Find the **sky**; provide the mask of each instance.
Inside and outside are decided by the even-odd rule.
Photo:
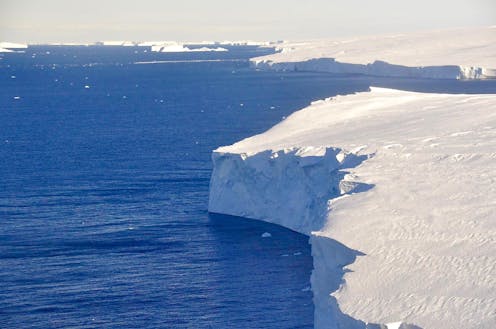
[[[111,40],[151,41],[156,40],[196,41],[207,40],[252,40],[265,41],[315,39],[376,34],[382,34],[453,28],[496,25],[496,0],[263,0],[242,1],[238,0],[135,0],[0,0],[0,41],[31,43],[67,42],[89,42]]]

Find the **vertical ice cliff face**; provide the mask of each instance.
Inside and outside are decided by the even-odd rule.
[[[378,36],[368,36],[338,39],[290,42],[286,41],[277,45],[278,53],[252,59],[252,66],[259,69],[294,71],[312,71],[342,74],[357,74],[392,77],[459,79],[496,79],[496,26],[485,27]]]
[[[287,149],[274,152],[270,150],[251,155],[231,153],[214,152],[212,157],[214,165],[210,188],[209,211],[214,212],[263,220],[284,226],[293,230],[307,235],[316,230],[322,228],[328,212],[328,200],[335,198],[344,193],[352,193],[359,183],[343,182],[346,175],[345,168],[351,164],[357,164],[367,158],[366,154],[360,156],[335,148],[322,148],[304,147]]]
[[[417,78],[442,79],[492,79],[496,78],[496,71],[493,69],[488,69],[480,67],[452,65],[436,66],[414,66],[398,65],[379,60],[366,64],[360,64],[341,62],[337,61],[333,58],[318,58],[295,62],[273,62],[270,60],[255,60],[251,62],[251,66],[256,69],[280,71],[296,71],[319,72],[338,74],[358,74],[371,76],[394,77]]]
[[[399,321],[415,323],[425,329],[494,329],[496,324],[495,309],[495,219],[496,98],[494,94],[465,95],[417,93],[371,87],[371,91],[315,102],[307,108],[295,113],[268,131],[214,151],[209,211],[242,216],[272,222],[309,235],[314,259],[314,269],[311,280],[314,296],[316,328],[393,329],[417,328]],[[391,323],[386,326],[366,322]]]
[[[309,236],[314,260],[314,269],[310,280],[314,297],[315,315],[314,328],[339,329],[383,329],[394,328],[415,329],[416,327],[404,324],[383,325],[368,323],[355,319],[341,312],[337,300],[332,294],[340,289],[347,266],[355,261],[356,257],[363,255],[360,251],[351,249],[342,244],[319,233],[325,224],[330,210],[329,201],[356,193],[364,192],[374,186],[355,181],[355,177],[346,170],[358,166],[373,155],[360,153],[358,148],[355,153],[332,147],[294,147],[275,152],[268,150],[253,154],[214,152],[212,156],[214,167],[210,188],[209,211],[213,212],[262,220],[278,224]]]
[[[356,329],[373,328],[371,324],[366,324],[362,321],[354,319],[342,313],[339,307],[336,299],[331,293],[338,290],[342,284],[345,271],[345,266],[354,262],[357,256],[364,255],[359,252],[351,249],[334,240],[327,237],[316,234],[312,234],[310,238],[310,243],[312,247],[312,255],[314,259],[314,268],[312,272],[311,279],[315,311],[314,322],[314,328],[343,328]]]
[[[218,152],[213,153],[214,170],[211,181],[209,205],[210,212],[240,216],[268,221],[310,236],[314,266],[311,281],[314,294],[315,314],[315,328],[335,328],[362,329],[366,327],[365,323],[345,315],[340,311],[336,300],[330,293],[340,288],[346,265],[352,263],[360,253],[349,248],[332,239],[312,233],[322,228],[328,215],[328,201],[346,194],[363,191],[371,186],[350,180],[346,168],[358,165],[370,156],[349,153],[337,148],[322,148],[304,147],[281,150],[276,152],[266,151],[250,155]]]

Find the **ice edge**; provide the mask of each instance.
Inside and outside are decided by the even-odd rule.
[[[384,329],[416,329],[420,327],[400,322],[388,324],[366,323],[342,313],[336,299],[332,294],[345,286],[343,276],[346,271],[346,266],[354,262],[357,257],[365,255],[359,251],[350,249],[337,241],[318,233],[324,227],[327,217],[332,210],[332,201],[356,193],[366,192],[374,186],[357,181],[347,170],[356,167],[374,155],[362,154],[362,147],[349,151],[333,147],[307,147],[287,148],[279,151],[268,150],[252,154],[224,152],[217,150],[212,153],[214,168],[210,184],[209,212],[244,217],[274,223],[309,236],[314,262],[314,268],[310,279],[313,293],[315,310],[314,328]],[[321,184],[326,179],[329,184]]]
[[[496,79],[496,69],[491,69],[482,67],[453,65],[427,66],[409,66],[392,64],[385,61],[377,60],[372,63],[366,64],[358,64],[342,62],[337,61],[333,58],[317,58],[302,61],[288,62],[275,62],[271,60],[261,59],[253,59],[249,62],[252,68],[262,70],[289,71],[323,72],[337,74],[357,74],[371,76],[390,77],[413,78],[446,79],[464,79],[468,80],[479,79]]]

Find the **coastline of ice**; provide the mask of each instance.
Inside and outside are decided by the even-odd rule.
[[[409,34],[392,35],[302,42],[284,42],[278,45],[278,53],[252,59],[252,67],[265,70],[296,71],[312,71],[345,74],[360,74],[377,76],[396,77],[451,79],[496,79],[496,27],[492,27],[438,31]]]
[[[213,151],[214,170],[211,181],[209,211],[247,217],[276,223],[310,236],[314,265],[311,281],[315,308],[315,328],[449,329],[453,328],[490,329],[496,326],[496,266],[496,224],[492,220],[496,215],[496,169],[496,95],[456,95],[415,93],[373,87],[371,92],[318,101],[294,114],[268,131]],[[496,79],[496,27],[340,40],[279,44],[279,53],[252,59],[252,67],[259,69],[294,71],[310,71],[381,76],[450,79]]]
[[[495,323],[496,292],[496,225],[493,220],[496,215],[496,169],[496,95],[456,95],[419,93],[373,88],[371,92],[333,98],[318,102],[293,114],[267,132],[215,150],[213,154],[214,170],[211,181],[209,211],[246,217],[276,223],[310,236],[314,265],[311,281],[315,307],[315,328],[409,328],[440,329],[465,328],[470,329],[493,328]]]

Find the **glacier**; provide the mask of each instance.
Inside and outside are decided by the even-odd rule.
[[[430,94],[371,87],[370,91],[318,101],[292,115],[266,132],[215,150],[212,155],[214,166],[210,188],[209,211],[267,221],[309,235],[314,259],[314,268],[311,279],[315,308],[315,328],[403,328],[444,329],[459,328],[488,329],[496,326],[496,222],[496,165],[496,95]]]

